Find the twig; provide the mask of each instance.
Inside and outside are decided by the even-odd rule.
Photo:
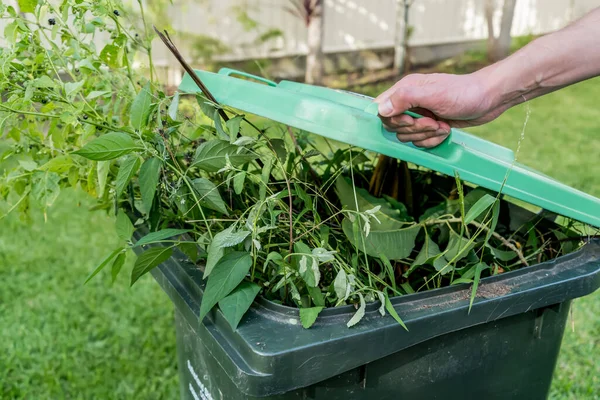
[[[165,29],[164,34],[161,32],[154,26],[153,28],[163,42],[171,52],[176,58],[192,79],[201,90],[207,98],[215,104],[219,105],[219,103],[209,90],[203,83],[195,72],[184,59],[170,38],[168,33]],[[219,108],[219,113],[225,122],[229,120],[229,119],[223,109]]]
[[[495,232],[492,232],[492,236],[499,240],[505,246],[516,253],[519,259],[523,265],[528,266],[529,265],[522,252],[513,244],[505,238]],[[442,223],[462,223],[462,218],[450,218],[437,220],[439,219],[428,221],[424,221],[423,225],[434,225]],[[485,225],[479,223],[475,221],[468,223],[474,226],[487,232],[491,229]]]

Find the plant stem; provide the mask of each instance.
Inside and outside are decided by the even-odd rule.
[[[19,114],[37,116],[48,118],[52,118],[56,119],[60,118],[60,116],[51,114],[47,114],[35,112],[30,112],[26,111],[16,110],[2,104],[0,104],[0,108],[5,110],[5,111],[14,113]]]
[[[144,9],[142,2],[142,0],[138,0],[138,2],[141,14],[142,21],[144,28],[146,39],[148,41],[146,49],[148,54],[150,81],[153,82],[154,80],[153,70],[154,68],[152,57],[152,47],[148,32]]]

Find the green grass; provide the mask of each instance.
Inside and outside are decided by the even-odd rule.
[[[31,222],[23,222],[14,214],[0,221],[0,341],[0,399],[170,399],[178,397],[175,338],[171,303],[149,276],[143,277],[132,289],[128,289],[126,272],[113,287],[105,271],[85,286],[81,285],[87,275],[117,242],[112,219],[99,212],[86,211],[90,203],[82,194],[69,191],[62,195],[44,223],[42,213],[34,213]],[[595,100],[600,92],[600,80],[596,79],[569,88],[532,102],[530,120],[519,157],[520,161],[575,187],[600,197],[600,167],[597,162],[600,155],[600,113]],[[596,294],[574,301],[573,309],[575,332],[567,328],[552,390],[551,399],[595,399],[600,391],[600,295]],[[472,131],[487,139],[515,148],[522,129],[526,108],[522,106],[509,111],[498,120]]]
[[[144,277],[130,290],[125,275],[112,288],[108,274],[102,274],[83,287],[83,282],[91,270],[117,243],[113,220],[102,213],[86,211],[90,203],[84,194],[70,191],[61,196],[56,206],[50,209],[46,224],[41,213],[34,213],[31,223],[23,223],[14,214],[1,221],[0,248],[0,343],[0,399],[172,399],[178,396],[175,335],[173,329],[173,316],[170,302],[150,276]]]

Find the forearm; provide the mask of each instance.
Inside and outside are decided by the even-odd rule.
[[[600,75],[600,8],[597,8],[583,18],[561,30],[537,39],[506,59],[475,73],[488,89],[493,108],[506,109],[520,103],[583,80]]]

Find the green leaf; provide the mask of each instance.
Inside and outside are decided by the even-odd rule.
[[[412,287],[409,282],[403,282],[405,283],[401,283],[400,286],[407,294],[411,294],[415,293],[415,291]]]
[[[13,21],[12,23],[6,25],[4,31],[4,37],[9,43],[13,44],[16,42],[17,34],[19,26],[18,27],[17,21]]]
[[[563,254],[567,254],[575,250],[576,243],[573,241],[565,240],[569,238],[568,237],[567,235],[558,230],[553,230],[553,232],[556,237],[560,241],[561,250]]]
[[[130,219],[126,213],[121,209],[119,209],[117,214],[116,221],[116,231],[119,238],[125,241],[129,241],[135,229]]]
[[[336,192],[343,206],[348,209],[361,212],[372,210],[378,206],[380,207],[377,212],[372,214],[381,222],[374,221],[371,225],[371,231],[387,231],[398,230],[406,227],[411,218],[406,215],[403,215],[400,210],[393,208],[385,199],[377,198],[371,195],[365,190],[361,188],[356,188],[356,200],[355,197],[355,192],[351,184],[344,177],[340,176],[336,181]],[[358,202],[358,210],[356,205]]]
[[[36,79],[31,82],[32,87],[39,88],[53,88],[57,85],[56,84],[51,78],[46,75],[44,75],[39,78]]]
[[[300,308],[299,311],[300,318],[303,328],[308,329],[314,324],[319,314],[325,307],[313,307],[311,308]]]
[[[156,243],[173,237],[181,235],[185,233],[189,232],[189,230],[183,229],[175,229],[170,228],[152,232],[148,234],[138,240],[133,247],[137,247],[152,243]]]
[[[215,235],[212,242],[209,246],[207,254],[207,259],[203,276],[203,279],[206,279],[211,273],[218,262],[224,255],[224,247],[220,246],[215,243],[215,239],[216,239],[218,235]]]
[[[362,232],[362,225],[358,237],[358,243],[354,236],[352,224],[348,219],[344,219],[342,225],[344,233],[348,239],[358,250],[363,251],[373,257],[379,257],[382,253],[389,260],[399,260],[409,257],[415,245],[415,240],[421,228],[421,225],[415,225],[402,229],[383,231],[372,229],[369,235],[365,238]],[[361,219],[358,223],[362,223]]]
[[[450,239],[448,243],[447,247],[444,253],[447,261],[456,263],[464,258],[468,255],[469,251],[475,247],[475,242],[472,242],[468,239],[462,237],[453,231],[450,231]],[[445,272],[449,272],[450,269],[448,268]]]
[[[385,296],[385,307],[388,313],[407,331],[408,331],[408,329],[404,322],[402,320],[397,313],[389,298],[387,294]]]
[[[30,172],[36,169],[37,169],[38,165],[35,161],[31,160],[19,160],[19,164],[25,171]]]
[[[108,175],[110,167],[110,161],[97,161],[97,174],[98,182],[97,193],[97,197],[99,198],[103,197],[106,186],[107,180]]]
[[[194,243],[179,243],[178,247],[191,261],[195,263],[198,259],[198,246]]]
[[[517,256],[516,252],[512,251],[508,251],[500,250],[491,246],[491,245],[487,244],[486,247],[488,247],[492,253],[494,257],[501,261],[505,261],[503,262],[509,261],[517,257]]]
[[[273,164],[273,158],[268,158],[264,163],[264,164],[261,175],[261,179],[262,183],[259,188],[259,200],[264,201],[266,197],[266,193],[267,187]]]
[[[242,281],[249,271],[252,264],[252,258],[250,254],[246,252],[231,252],[221,258],[208,278],[200,308],[200,321],[202,321],[208,312],[220,301],[232,292]]]
[[[366,304],[363,296],[360,292],[358,294],[360,301],[360,305],[358,309],[351,319],[347,322],[347,327],[351,327],[357,324],[364,317],[366,308]]]
[[[131,124],[135,129],[140,130],[146,126],[148,122],[148,118],[150,111],[150,107],[152,103],[152,96],[150,88],[150,83],[147,83],[140,91],[132,103],[131,108],[130,120]]]
[[[218,190],[214,183],[207,179],[203,178],[196,178],[191,183],[194,189],[198,194],[200,196],[198,200],[201,206],[217,211],[223,214],[228,215],[228,211],[225,203],[222,199]]]
[[[345,301],[349,297],[348,282],[347,276],[344,270],[340,269],[334,281],[334,288],[338,301]]]
[[[379,258],[382,262],[389,280],[392,284],[392,287],[395,292],[396,290],[396,280],[394,268],[389,260],[385,255],[381,254],[379,254]]]
[[[87,278],[84,283],[85,284],[87,283],[103,269],[117,254],[123,250],[123,248],[119,248],[115,250],[99,264],[96,268]]]
[[[226,156],[228,156],[231,164],[235,167],[242,165],[256,158],[257,156],[240,147],[231,144],[225,141],[219,140],[212,140],[204,143],[198,147],[192,165],[202,170],[209,172],[216,172],[226,166]]]
[[[231,140],[229,136],[225,130],[223,129],[221,116],[218,109],[215,109],[213,117],[214,122],[217,133],[221,139],[226,140]]]
[[[149,213],[152,207],[159,180],[161,167],[161,161],[157,158],[150,158],[145,161],[141,167],[139,175],[139,182],[142,201],[146,213]]]
[[[113,263],[111,268],[112,282],[114,283],[123,266],[126,259],[126,254],[125,252],[121,252],[116,258]]]
[[[155,247],[147,250],[138,257],[134,265],[131,276],[131,286],[142,276],[171,257],[173,251],[171,247]]]
[[[305,244],[301,242],[296,242],[294,245],[294,250],[298,255],[294,256],[294,261],[302,278],[308,287],[317,287],[319,283],[321,276],[318,263],[317,258],[313,256],[309,247]]]
[[[320,272],[318,262],[315,257],[307,256],[301,256],[299,263],[299,272],[308,287],[317,287],[319,283],[321,275]]]
[[[74,152],[74,153],[91,160],[97,161],[101,161],[114,159],[138,149],[140,148],[138,147],[130,136],[124,133],[115,132],[111,132],[95,139],[88,143],[82,148]]]
[[[242,192],[244,188],[244,184],[246,176],[246,173],[247,172],[243,171],[238,173],[233,177],[233,184],[234,192],[238,195]]]
[[[426,239],[424,244],[419,253],[413,262],[410,267],[403,275],[404,277],[408,277],[413,270],[422,265],[433,265],[437,271],[439,271],[446,266],[447,263],[443,256],[444,253],[441,252],[437,244],[426,234]]]
[[[42,171],[44,172],[37,171],[32,174],[32,188],[31,193],[33,197],[44,209],[51,206],[57,198],[60,192],[60,188],[59,184],[60,180],[60,176],[54,172]]]
[[[233,225],[228,228],[216,234],[208,248],[208,255],[203,278],[206,279],[210,274],[217,263],[220,260],[224,253],[224,248],[231,247],[243,242],[250,233],[251,232],[242,230],[234,233],[234,227]]]
[[[238,134],[239,134],[241,122],[244,118],[244,115],[236,115],[235,117],[231,118],[226,122],[226,126],[229,133],[230,139],[232,141],[234,141]]]
[[[117,174],[115,186],[116,194],[116,198],[119,198],[130,181],[140,168],[141,162],[139,156],[136,154],[131,154],[125,158],[122,162],[120,166]]]
[[[25,13],[33,13],[37,4],[37,0],[18,0],[18,4],[19,6],[20,12]]]
[[[468,211],[464,219],[464,223],[469,224],[491,207],[496,201],[496,199],[488,194],[484,194]]]
[[[487,244],[492,236],[496,229],[499,218],[500,210],[500,202],[498,201],[494,203],[492,210],[492,218],[491,223],[489,227],[489,229],[486,235],[484,243],[486,243]]]
[[[383,292],[379,291],[376,292],[376,293],[380,302],[380,306],[378,309],[378,311],[382,317],[385,316],[385,295]]]
[[[474,300],[476,296],[477,289],[479,284],[480,278],[482,271],[489,268],[488,264],[482,263],[478,263],[475,267],[475,275],[473,281],[472,289],[470,298],[469,307],[469,314],[472,307]]]
[[[243,281],[240,285],[227,296],[218,302],[218,304],[225,318],[233,329],[236,330],[239,323],[244,315],[250,307],[261,289],[261,287],[254,283]]]
[[[81,89],[85,83],[84,79],[81,81],[69,82],[65,83],[65,93],[67,98],[72,101],[74,97]]]
[[[86,98],[89,100],[92,100],[99,97],[103,97],[113,93],[110,91],[93,91],[89,93]]]
[[[307,287],[307,291],[309,292],[310,296],[312,299],[315,306],[324,307],[325,305],[325,299],[321,290],[319,287]]]
[[[123,50],[119,47],[115,45],[111,44],[107,44],[102,50],[99,57],[105,64],[111,68],[117,69],[122,67],[123,55]]]
[[[52,158],[46,163],[39,167],[39,170],[59,173],[63,173],[67,171],[74,165],[72,158],[68,155],[62,155],[64,156],[59,156]]]
[[[196,99],[204,115],[206,115],[208,118],[213,119],[216,108],[207,99],[200,95],[196,95]]]
[[[174,121],[178,120],[177,119],[177,115],[179,104],[180,96],[179,92],[176,92],[168,108],[168,114],[170,118]]]
[[[288,153],[285,145],[285,141],[281,139],[270,139],[271,145],[277,156],[283,165],[283,163],[285,163]]]

